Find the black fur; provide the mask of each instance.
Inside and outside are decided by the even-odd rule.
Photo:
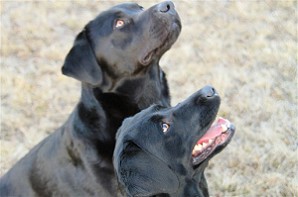
[[[203,162],[198,165],[194,165],[192,161],[192,152],[193,148],[197,142],[206,132],[209,129],[215,118],[220,104],[220,98],[214,89],[210,86],[206,86],[175,107],[162,107],[154,105],[142,111],[130,118],[125,119],[117,134],[116,146],[114,152],[114,156],[113,160],[121,191],[129,196],[148,197],[209,197],[207,183],[204,175],[204,171],[212,157],[225,147],[228,141],[224,144],[217,147],[217,151],[210,155]],[[169,129],[165,133],[161,127],[165,122],[169,125]],[[231,133],[235,132],[232,127]]]
[[[73,46],[66,58],[62,70],[63,74],[70,76],[82,82],[81,98],[78,104],[64,125],[37,145],[8,172],[0,179],[0,188],[1,196],[94,196],[117,196],[116,180],[112,163],[112,158],[115,142],[115,134],[123,119],[136,113],[154,103],[170,107],[170,97],[165,75],[159,66],[159,61],[162,56],[172,45],[176,41],[181,29],[180,19],[171,2],[163,2],[143,11],[139,5],[132,3],[118,5],[102,13],[86,25],[84,29],[76,38]],[[121,28],[115,27],[115,21],[120,18],[128,22]],[[166,12],[161,12],[160,8],[168,5],[170,9]],[[154,24],[161,24],[159,29]]]

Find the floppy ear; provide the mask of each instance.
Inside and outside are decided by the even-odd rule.
[[[89,41],[86,34],[86,30],[83,30],[76,38],[74,44],[74,45],[68,54],[67,55],[64,64],[62,68],[62,72],[63,74],[74,78],[83,82],[86,82],[93,85],[99,85],[102,81],[102,72],[100,67],[97,62],[94,52],[90,45]]]
[[[139,147],[132,143],[124,151],[121,156],[119,165],[116,172],[119,180],[123,185],[126,191],[129,196],[150,196],[155,194],[168,193],[173,193],[177,190],[179,186],[179,182],[177,177],[167,164],[163,162],[156,157],[151,154],[141,150]]]

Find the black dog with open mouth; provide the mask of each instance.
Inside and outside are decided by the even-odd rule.
[[[216,121],[215,120],[220,104],[220,97],[212,87],[206,86],[175,107],[162,107],[158,105],[154,105],[144,110],[132,117],[125,120],[117,133],[117,138],[116,147],[114,151],[114,166],[119,182],[122,187],[121,190],[129,196],[188,197],[209,196],[207,185],[204,175],[204,170],[208,164],[209,160],[218,153],[230,142],[235,130],[234,126],[227,120],[220,118]]]

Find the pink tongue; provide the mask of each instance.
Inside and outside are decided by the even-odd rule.
[[[212,139],[218,136],[222,133],[222,129],[221,125],[224,124],[226,124],[227,120],[223,119],[224,118],[219,118],[216,123],[213,124],[206,133],[197,143],[198,144],[202,144],[204,142],[208,142],[210,138],[211,139]]]

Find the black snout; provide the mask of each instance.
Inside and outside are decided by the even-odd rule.
[[[199,96],[207,98],[211,98],[215,96],[219,96],[218,95],[215,89],[211,86],[206,86],[202,89],[201,89],[200,93],[201,95]]]
[[[170,10],[174,9],[174,5],[173,2],[169,1],[165,1],[167,2],[163,2],[159,4],[158,5],[157,7],[158,11],[159,11],[163,13],[169,12]]]
[[[216,91],[212,86],[206,86],[200,90],[196,93],[195,92],[195,96],[196,104],[201,104],[205,103],[209,101],[219,101],[220,103],[220,97]]]

